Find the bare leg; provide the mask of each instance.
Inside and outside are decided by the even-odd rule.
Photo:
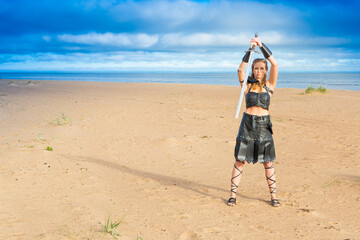
[[[280,206],[280,202],[277,200],[276,193],[276,182],[275,171],[273,163],[271,161],[268,163],[264,162],[263,164],[265,169],[265,174],[269,188],[269,189],[271,196],[271,200],[272,206],[276,207]]]
[[[233,198],[234,200],[236,197],[236,191],[240,182],[241,177],[244,164],[244,163],[237,161],[235,161],[233,171],[232,170],[231,187],[230,198],[227,205],[232,206],[236,204],[236,201],[229,201]]]

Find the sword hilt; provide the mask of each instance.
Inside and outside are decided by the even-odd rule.
[[[251,49],[251,51],[254,51],[256,47],[256,45],[254,45]],[[255,33],[255,38],[258,38],[259,34],[257,33]]]
[[[255,50],[254,51],[255,47],[254,45],[253,48],[250,50],[245,51],[245,53],[248,52],[255,52],[259,54],[261,53],[259,52]]]

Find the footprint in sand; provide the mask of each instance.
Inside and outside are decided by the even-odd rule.
[[[7,221],[1,223],[5,224],[3,225],[7,227],[12,227],[13,225],[18,223],[23,222],[23,221],[15,217],[14,217],[7,219]]]
[[[213,228],[205,228],[201,230],[201,232],[206,233],[212,233],[210,234],[219,233],[220,232],[220,228],[216,227],[211,227]]]
[[[10,238],[15,240],[18,239],[24,239],[25,238],[25,234],[23,233],[13,233],[12,238]]]
[[[310,213],[314,210],[311,209],[303,208],[300,208],[300,210],[299,208],[297,212],[300,213],[298,212]]]
[[[333,230],[337,231],[341,231],[341,229],[339,228],[337,228],[332,225],[324,227],[324,229]]]
[[[191,218],[191,215],[185,213],[183,214],[176,215],[177,220],[179,218],[182,220],[187,220]]]
[[[196,240],[200,238],[195,234],[195,233],[188,231],[181,233],[177,239],[180,240]]]
[[[167,137],[169,138],[164,138],[159,140],[155,142],[156,144],[162,147],[177,147],[179,146],[184,145],[188,142],[184,139],[182,139],[174,137]]]
[[[320,213],[316,211],[314,210],[316,209],[304,208],[299,208],[297,211],[298,214],[302,214],[301,213],[305,214],[309,214],[313,216],[314,217],[320,218],[324,218],[324,216]]]
[[[251,225],[250,228],[255,230],[262,231],[270,232],[273,230],[262,225]]]

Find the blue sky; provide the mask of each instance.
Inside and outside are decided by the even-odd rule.
[[[0,71],[159,71],[235,71],[255,32],[259,32],[261,40],[267,44],[280,64],[280,72],[301,72],[312,71],[327,72],[360,71],[360,18],[358,12],[360,8],[360,1],[312,1],[308,0],[304,1],[199,1],[177,0],[142,1],[94,0],[0,0]]]

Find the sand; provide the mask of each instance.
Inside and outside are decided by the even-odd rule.
[[[277,158],[275,166],[277,175],[278,197],[282,204],[280,208],[271,207],[263,166],[259,164],[245,166],[237,197],[238,204],[234,207],[227,207],[226,202],[229,196],[231,171],[234,162],[233,151],[240,120],[234,118],[241,87],[225,86],[143,83],[110,83],[50,81],[13,81],[1,79],[0,84],[0,187],[0,239],[114,239],[108,234],[99,235],[103,229],[99,223],[111,216],[113,221],[120,220],[125,214],[124,221],[119,226],[120,239],[136,239],[138,235],[144,240],[161,239],[360,239],[360,95],[360,91],[330,90],[325,94],[302,94],[302,89],[276,89],[270,108]],[[48,145],[54,151],[47,151]]]

